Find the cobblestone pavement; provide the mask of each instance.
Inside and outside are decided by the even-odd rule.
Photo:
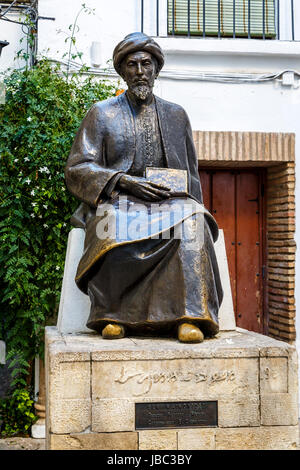
[[[14,437],[12,438],[0,439],[0,451],[3,450],[45,450],[45,439],[41,439],[18,437]]]

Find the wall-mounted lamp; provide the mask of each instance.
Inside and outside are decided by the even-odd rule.
[[[0,41],[0,55],[1,57],[2,49],[9,44],[7,41]]]
[[[101,43],[99,42],[93,41],[95,42],[92,42],[90,51],[91,57],[91,62],[92,66],[96,68],[100,67],[100,66],[102,62],[102,52]]]

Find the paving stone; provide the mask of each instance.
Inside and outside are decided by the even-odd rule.
[[[121,432],[119,433],[88,433],[63,435],[53,434],[50,435],[50,446],[51,450],[138,450],[138,435],[134,432]]]

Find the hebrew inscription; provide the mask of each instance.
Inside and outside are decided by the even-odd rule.
[[[125,367],[122,367],[119,375],[114,379],[115,383],[124,384],[132,380],[135,384],[139,385],[143,384],[144,386],[141,392],[133,395],[137,397],[147,395],[151,390],[154,384],[159,384],[181,382],[191,382],[196,384],[200,382],[207,382],[208,384],[212,384],[216,382],[231,382],[235,380],[235,374],[232,370],[216,371],[208,374],[201,371],[188,371],[184,372],[178,371],[158,371],[154,373],[146,373],[140,372],[134,373],[130,373],[126,371]]]
[[[92,365],[92,381],[93,399],[113,398],[117,399],[126,398],[169,398],[204,399],[216,399],[231,395],[242,396],[251,388],[255,394],[259,392],[259,367],[258,360],[253,358],[217,358],[206,360],[198,359],[140,360],[135,362],[119,360],[111,361],[94,361]]]

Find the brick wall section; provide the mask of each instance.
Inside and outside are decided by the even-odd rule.
[[[294,341],[296,336],[295,325],[295,300],[294,296],[295,282],[295,267],[296,245],[294,238],[295,230],[295,198],[294,194],[295,186],[295,164],[291,162],[273,166],[268,168],[267,177],[267,244],[268,248],[267,259],[267,272],[268,278],[267,282],[269,314],[269,335],[275,338],[290,342]]]

